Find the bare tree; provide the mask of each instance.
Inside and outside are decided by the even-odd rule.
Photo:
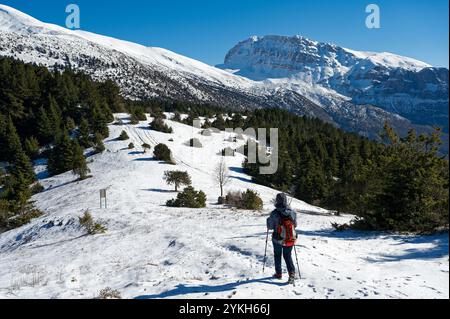
[[[220,195],[223,199],[223,191],[225,186],[231,181],[231,177],[230,177],[228,168],[224,159],[223,157],[220,162],[217,166],[215,170],[215,173],[214,178],[217,184],[220,187],[221,195]]]

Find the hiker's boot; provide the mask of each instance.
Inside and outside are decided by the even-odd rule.
[[[295,273],[290,273],[289,276],[289,280],[288,282],[293,284],[295,281],[296,276]]]
[[[282,274],[277,274],[277,273],[273,275],[273,278],[276,279],[281,280],[282,278]]]

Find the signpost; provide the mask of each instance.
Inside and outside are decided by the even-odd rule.
[[[100,192],[100,208],[103,208],[103,200],[104,198],[105,208],[106,210],[107,206],[107,200],[106,189],[101,189]]]

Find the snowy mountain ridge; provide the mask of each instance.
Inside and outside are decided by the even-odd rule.
[[[405,74],[411,78],[411,83],[417,83],[417,78],[435,78],[444,72],[427,67],[427,65],[411,59],[355,51],[296,37],[294,43],[284,36],[287,55],[274,51],[281,60],[279,65],[288,67],[292,61],[304,61],[305,72],[286,78],[252,78],[241,69],[241,75],[208,65],[161,48],[147,47],[133,43],[78,30],[71,30],[41,22],[19,11],[4,5],[0,5],[0,55],[19,59],[25,62],[40,64],[52,68],[56,67],[62,69],[68,67],[84,72],[97,80],[113,80],[119,85],[124,96],[134,99],[160,98],[212,104],[240,109],[269,108],[282,108],[297,114],[316,117],[349,131],[373,138],[377,137],[386,121],[403,135],[412,127],[421,132],[431,132],[431,124],[442,123],[448,116],[445,93],[446,81],[423,83],[429,89],[427,99],[411,98],[411,94],[383,94],[391,89],[384,84],[394,81],[383,79],[384,73],[378,73],[380,86],[367,85],[369,80],[363,77],[371,72],[362,72],[350,67],[359,60],[388,65],[401,65],[405,68],[393,68],[400,78]],[[232,49],[227,56],[226,62],[236,64],[245,62],[250,55],[232,54],[240,49]],[[247,41],[245,47],[252,48],[252,43],[263,44],[268,36]],[[307,54],[293,54],[298,43],[303,43]],[[318,68],[307,61],[322,61]],[[426,68],[419,72],[411,71],[422,67]],[[360,83],[356,87],[346,83]],[[394,85],[405,85],[403,80]],[[298,62],[295,71],[302,66]],[[385,102],[389,100],[388,107],[383,106]],[[430,104],[437,107],[430,110]],[[349,82],[350,78],[359,78]],[[348,78],[341,78],[344,73]]]
[[[229,51],[221,68],[232,70],[233,74],[241,75],[254,80],[283,84],[295,91],[295,85],[311,87],[317,86],[346,97],[353,105],[369,104],[402,116],[419,125],[440,125],[448,133],[448,68],[435,68],[428,64],[414,59],[385,52],[381,53],[357,51],[338,46],[334,44],[313,41],[301,36],[273,36],[253,37],[241,42]],[[329,102],[340,100],[329,93]],[[313,95],[306,94],[306,96],[316,101]],[[326,102],[319,103],[326,107]]]

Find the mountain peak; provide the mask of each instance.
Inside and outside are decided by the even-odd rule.
[[[240,70],[241,74],[256,80],[271,78],[282,78],[296,76],[302,73],[320,73],[311,82],[319,82],[328,77],[333,76],[336,72],[341,73],[345,72],[359,63],[369,66],[377,66],[390,69],[397,68],[415,71],[419,71],[432,65],[414,59],[386,52],[381,53],[351,50],[334,44],[315,41],[300,35],[289,36],[275,35],[267,35],[263,36],[253,36],[239,43],[227,53],[223,68]]]
[[[0,31],[20,33],[21,34],[53,33],[56,32],[66,32],[71,31],[64,28],[56,25],[44,23],[20,11],[6,5],[0,4]]]

